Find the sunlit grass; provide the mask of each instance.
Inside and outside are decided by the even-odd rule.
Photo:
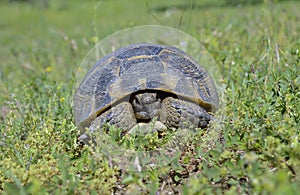
[[[259,4],[243,6],[226,6],[216,1],[195,1],[197,6],[185,5],[178,1],[133,1],[129,4],[126,0],[110,1],[76,1],[72,2],[52,0],[48,9],[26,3],[0,4],[0,58],[1,62],[0,77],[0,191],[9,194],[23,193],[42,194],[48,193],[69,194],[91,193],[106,194],[113,192],[141,193],[172,192],[180,192],[184,194],[211,193],[286,193],[295,194],[299,191],[300,159],[300,146],[299,142],[300,118],[299,109],[300,87],[300,15],[297,8],[300,6],[298,1],[284,1],[276,4],[269,1]],[[222,73],[226,84],[223,130],[224,144],[216,144],[212,147],[203,148],[203,143],[210,144],[211,140],[204,138],[201,131],[180,158],[168,165],[142,172],[119,171],[100,153],[87,146],[80,145],[77,141],[78,128],[73,124],[72,101],[72,90],[76,68],[95,43],[95,36],[99,40],[112,33],[125,28],[145,24],[159,24],[176,27],[189,33],[202,42],[216,61]],[[155,137],[147,137],[147,144],[154,140],[155,146],[159,146],[160,141]],[[133,140],[129,138],[127,143],[128,148]]]

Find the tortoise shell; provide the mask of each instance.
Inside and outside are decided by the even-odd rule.
[[[164,45],[143,43],[137,43],[117,50],[107,55],[98,61],[89,71],[81,83],[74,96],[74,106],[75,124],[81,129],[89,126],[94,119],[104,111],[108,109],[115,104],[134,93],[144,90],[154,90],[171,93],[179,97],[198,104],[209,112],[215,112],[219,105],[219,101],[217,91],[214,82],[204,68],[200,65],[186,53],[174,47]]]

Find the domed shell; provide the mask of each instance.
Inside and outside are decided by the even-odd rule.
[[[102,112],[119,101],[133,93],[142,90],[158,90],[175,94],[180,98],[187,99],[198,104],[210,112],[215,112],[219,105],[219,100],[214,82],[203,67],[184,52],[174,47],[164,45],[143,43],[138,43],[117,50],[100,59],[89,71],[81,83],[74,96],[74,107],[75,123],[81,129],[90,126],[90,123]]]

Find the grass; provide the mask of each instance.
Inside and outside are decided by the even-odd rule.
[[[300,122],[299,102],[300,96],[300,41],[299,37],[300,27],[299,1],[266,1],[254,4],[225,6],[221,1],[198,1],[194,6],[189,4],[185,5],[178,1],[103,1],[64,1],[50,0],[49,7],[44,9],[40,4],[0,2],[0,28],[0,58],[1,62],[0,79],[1,92],[0,97],[1,114],[0,125],[0,192],[6,194],[109,194],[113,193],[144,194],[168,193],[197,194],[223,193],[230,194],[242,193],[247,194],[298,194],[300,178],[300,144],[299,140]],[[121,29],[143,24],[159,24],[176,27],[187,32],[202,42],[216,61],[222,73],[226,87],[224,98],[225,105],[223,109],[224,119],[222,123],[223,143],[210,148],[211,140],[200,132],[194,138],[181,156],[167,165],[141,172],[133,171],[122,171],[111,165],[101,152],[77,143],[78,128],[74,125],[71,100],[76,68],[97,40]],[[146,137],[148,143],[154,143],[153,147],[159,146],[158,136]],[[118,130],[112,130],[112,137],[118,139]],[[218,130],[219,126],[211,126],[211,132]],[[130,138],[124,143],[130,143]]]

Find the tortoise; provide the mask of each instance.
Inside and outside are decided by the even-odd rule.
[[[87,137],[85,133],[87,127],[92,131],[103,126],[103,124],[108,123],[122,129],[123,134],[127,132],[139,122],[148,122],[155,118],[162,123],[168,128],[185,128],[191,126],[195,127],[206,128],[213,117],[214,112],[219,108],[219,100],[215,84],[212,78],[207,71],[186,53],[178,48],[166,45],[145,43],[136,43],[117,50],[107,55],[98,61],[89,71],[78,88],[74,96],[74,107],[75,123],[79,128],[82,136],[78,138],[83,140]]]

